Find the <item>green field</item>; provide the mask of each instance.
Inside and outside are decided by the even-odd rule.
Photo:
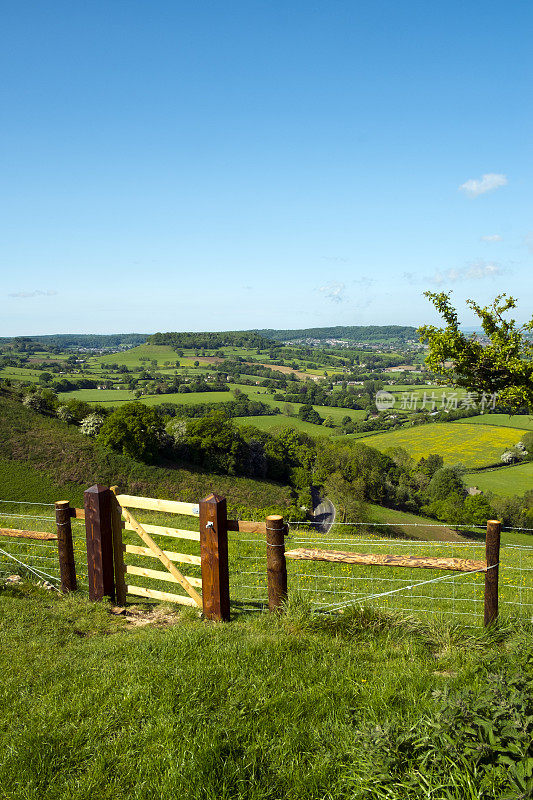
[[[307,434],[313,437],[331,436],[336,430],[321,425],[317,425],[301,420],[297,417],[289,417],[282,415],[275,415],[271,416],[262,416],[240,417],[233,420],[240,426],[252,425],[264,431],[273,432],[286,428],[290,428]]]
[[[524,431],[533,431],[533,417],[526,415],[489,414],[485,414],[475,417],[471,417],[456,421],[462,424],[485,424],[489,425],[513,428],[518,428]]]
[[[469,426],[456,423],[428,423],[428,424],[402,429],[383,434],[379,433],[366,438],[364,443],[383,452],[391,447],[403,447],[416,461],[432,453],[441,454],[446,465],[460,464],[469,467],[478,467],[500,462],[501,452],[517,443],[526,431],[519,429],[510,429],[486,425]],[[353,437],[349,435],[344,437],[345,442]]]
[[[170,346],[162,345],[155,345],[143,344],[125,351],[99,356],[91,357],[91,363],[99,363],[103,365],[111,363],[130,367],[137,366],[141,367],[146,366],[150,366],[149,361],[156,360],[161,367],[165,361],[170,361],[174,363],[180,360],[176,353]],[[139,359],[148,358],[148,362],[144,362]]]
[[[476,486],[484,492],[493,492],[498,495],[505,496],[521,495],[528,491],[533,490],[533,462],[527,462],[527,463],[509,466],[494,470],[471,473],[465,473],[464,477],[465,487]]]

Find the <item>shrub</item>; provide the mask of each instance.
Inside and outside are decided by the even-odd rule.
[[[88,436],[96,436],[99,432],[104,422],[104,418],[98,414],[92,413],[86,417],[81,421],[80,428],[81,433]]]
[[[98,435],[98,440],[104,445],[124,454],[149,463],[155,461],[161,446],[161,440],[164,432],[161,418],[155,410],[135,402],[127,403],[116,410],[106,419]]]

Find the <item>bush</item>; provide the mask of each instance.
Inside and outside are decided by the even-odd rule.
[[[149,463],[153,462],[157,459],[164,433],[162,421],[158,413],[153,409],[135,402],[127,403],[116,410],[106,419],[98,435],[98,441],[108,447],[139,460]]]
[[[86,417],[81,421],[80,428],[81,433],[88,436],[96,436],[100,431],[102,427],[104,422],[104,418],[98,414],[92,413]]]

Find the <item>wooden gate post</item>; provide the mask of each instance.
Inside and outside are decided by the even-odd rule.
[[[85,521],[86,531],[89,595],[90,600],[97,601],[106,596],[114,599],[115,595],[113,553],[111,492],[109,488],[98,484],[91,487],[84,492]]]
[[[487,521],[486,546],[486,559],[487,571],[485,575],[484,610],[484,625],[488,626],[494,623],[498,617],[498,592],[499,570],[501,522],[494,520]]]
[[[123,541],[122,532],[123,528],[122,515],[122,510],[116,498],[118,487],[114,486],[110,487],[111,495],[111,522],[112,530],[113,550],[116,602],[119,606],[125,606],[126,602],[127,590],[125,576],[126,567],[124,562]]]
[[[284,538],[285,534],[285,528],[283,517],[278,515],[271,515],[266,518],[267,571],[269,611],[279,611],[287,597],[287,575]]]
[[[57,501],[55,504],[55,509],[57,532],[58,554],[60,572],[61,590],[64,593],[76,591],[77,585],[71,524],[72,510],[68,501]]]
[[[227,522],[226,499],[212,494],[200,501],[199,506],[203,613],[209,619],[228,621],[230,617]]]

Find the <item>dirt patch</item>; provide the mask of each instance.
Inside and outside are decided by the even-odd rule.
[[[109,609],[110,614],[123,617],[127,623],[134,627],[141,627],[149,625],[154,625],[158,627],[164,627],[176,624],[180,621],[180,613],[166,606],[159,606],[153,609],[148,610],[136,608],[127,608],[114,606]]]

